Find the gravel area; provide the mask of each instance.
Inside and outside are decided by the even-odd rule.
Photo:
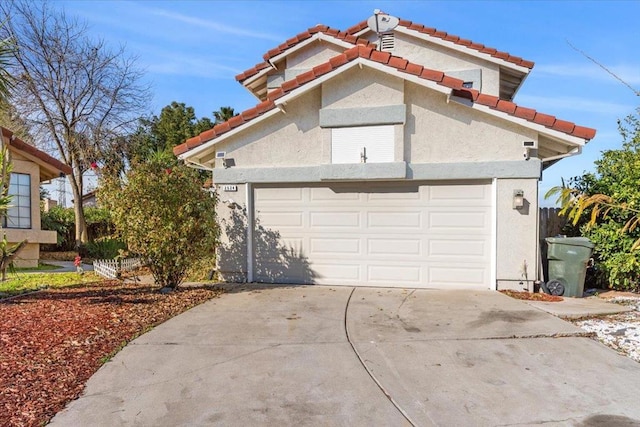
[[[610,302],[634,307],[634,311],[595,318],[578,320],[573,323],[587,331],[596,333],[599,340],[606,345],[640,363],[640,296],[636,297],[622,296],[606,300]]]

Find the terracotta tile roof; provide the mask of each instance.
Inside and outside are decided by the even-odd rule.
[[[72,173],[72,171],[70,167],[64,163],[54,158],[48,154],[42,151],[14,136],[13,132],[3,127],[0,127],[1,133],[6,140],[2,141],[8,145],[37,158],[43,162],[68,175]]]
[[[512,55],[506,52],[502,52],[490,47],[464,39],[454,35],[407,20],[400,19],[399,25],[418,32],[463,46],[505,61],[530,69],[534,68],[534,62]],[[346,34],[355,34],[367,28],[367,22],[363,21],[346,30]]]
[[[267,68],[271,67],[268,61],[316,34],[321,33],[325,34],[354,45],[361,44],[367,46],[373,44],[365,39],[357,37],[347,32],[333,29],[325,25],[319,24],[289,39],[275,48],[272,49],[263,55],[264,61],[245,71],[235,77],[237,81],[241,82]]]
[[[493,95],[481,94],[476,90],[463,87],[463,80],[448,76],[439,71],[430,69],[385,52],[380,52],[369,46],[358,45],[347,50],[343,53],[284,83],[278,88],[270,92],[266,100],[255,107],[241,113],[232,119],[198,135],[175,147],[173,151],[176,156],[180,155],[256,118],[261,115],[275,108],[275,101],[290,92],[354,60],[361,58],[391,67],[399,71],[416,76],[422,79],[434,82],[444,87],[452,89],[452,95],[464,98],[475,103],[533,123],[539,124],[551,129],[579,138],[589,140],[595,136],[595,129],[579,126],[573,123],[557,119],[553,116],[537,112],[533,109],[522,107]]]

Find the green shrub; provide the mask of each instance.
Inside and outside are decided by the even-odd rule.
[[[208,191],[204,191],[197,171],[184,165],[170,166],[157,160],[136,167],[127,173],[125,179],[114,178],[104,180],[104,202],[110,211],[118,232],[125,241],[130,251],[143,257],[147,262],[157,284],[166,287],[175,288],[184,280],[187,270],[194,262],[211,254],[216,244],[219,230],[215,218],[215,196]]]
[[[216,264],[216,260],[213,254],[194,261],[189,267],[187,271],[187,281],[199,282],[211,280],[212,273],[215,268]]]
[[[604,281],[601,285],[621,290],[640,290],[640,184],[640,108],[635,116],[630,116],[623,122],[618,123],[623,142],[620,149],[605,150],[595,163],[596,169],[595,173],[586,173],[571,180],[569,187],[555,187],[547,195],[559,194],[563,210],[584,235],[595,243],[594,256]]]
[[[41,212],[41,226],[43,230],[52,230],[57,232],[57,245],[44,245],[43,250],[56,251],[70,251],[75,249],[75,217],[73,208],[66,208],[59,206],[55,206],[47,212]],[[115,227],[111,218],[110,213],[107,209],[98,207],[85,207],[85,217],[89,239],[91,241],[99,240],[111,237],[115,231]]]
[[[592,227],[583,226],[583,235],[595,243],[594,254],[599,269],[606,282],[598,285],[605,287],[609,287],[620,290],[638,291],[640,284],[640,251],[632,251],[631,248],[638,237],[638,233],[620,233],[621,227],[619,221],[611,220]]]
[[[57,235],[57,243],[54,245],[43,245],[43,249],[48,250],[70,251],[74,249],[75,243],[75,222],[73,209],[56,206],[45,212],[41,212],[41,228],[44,230],[49,230],[56,231]]]
[[[126,249],[126,245],[123,241],[116,239],[107,239],[98,240],[87,243],[85,247],[86,256],[95,259],[112,259],[117,257],[120,253]]]

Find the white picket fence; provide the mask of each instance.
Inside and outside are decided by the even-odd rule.
[[[93,265],[95,273],[103,277],[110,279],[117,279],[121,272],[133,270],[142,266],[142,260],[139,258],[126,258],[128,259],[114,260],[105,259],[101,260],[94,260]]]

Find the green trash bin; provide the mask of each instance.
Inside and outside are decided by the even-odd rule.
[[[550,237],[545,239],[548,245],[547,257],[549,266],[548,271],[548,279],[546,286],[551,294],[562,295],[569,297],[582,297],[583,295],[587,264],[590,258],[595,245],[589,239],[582,237]]]

